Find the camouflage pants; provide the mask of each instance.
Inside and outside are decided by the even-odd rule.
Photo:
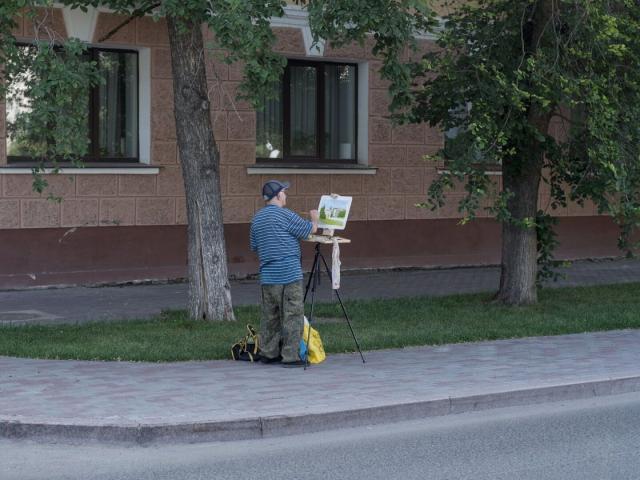
[[[272,358],[282,355],[283,362],[289,362],[300,360],[299,353],[299,344],[302,337],[304,309],[302,280],[284,285],[262,285],[262,314],[260,334],[260,341],[261,355]]]

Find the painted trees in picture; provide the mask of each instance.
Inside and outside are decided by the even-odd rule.
[[[348,216],[352,201],[352,197],[347,197],[335,195],[323,195],[320,200],[319,211],[319,227],[321,228],[343,230],[346,226]]]

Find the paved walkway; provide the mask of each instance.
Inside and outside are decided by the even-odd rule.
[[[187,285],[176,283],[157,285],[131,285],[118,287],[46,289],[17,291],[0,291],[0,324],[23,324],[68,322],[72,323],[90,321],[149,317],[169,308],[178,309],[185,308]],[[496,290],[499,283],[499,267],[476,267],[469,268],[364,272],[343,272],[340,292],[343,299],[392,298],[407,296],[456,294]],[[575,262],[571,267],[560,269],[567,277],[556,283],[549,283],[550,287],[635,282],[640,282],[640,260],[601,260]],[[259,286],[256,281],[237,281],[232,283],[232,297],[235,305],[259,304],[260,300]],[[319,294],[319,301],[331,301],[330,282],[323,276]]]
[[[305,370],[229,361],[189,362],[164,364],[35,360],[0,357],[0,437],[80,441],[91,440],[142,443],[165,441],[181,442],[254,438],[465,412],[487,408],[640,391],[640,331],[633,330],[367,352],[365,365],[357,354],[330,355],[326,362]],[[186,286],[179,284],[101,288],[78,288],[0,292],[0,321],[5,323],[66,322],[149,316],[164,308],[183,308]],[[458,293],[491,290],[497,287],[498,271],[495,267],[459,269],[344,274],[342,294],[346,298],[375,298]],[[560,285],[580,285],[640,281],[640,261],[576,262]],[[258,285],[254,282],[234,282],[233,289],[235,304],[258,303]],[[330,299],[329,282],[324,282],[321,298]]]
[[[609,332],[367,352],[365,365],[355,354],[331,355],[325,363],[307,369],[284,369],[279,366],[227,361],[190,362],[163,364],[29,360],[0,357],[0,436],[134,442],[220,440],[262,437],[464,412],[488,408],[618,393],[640,390],[640,331]]]

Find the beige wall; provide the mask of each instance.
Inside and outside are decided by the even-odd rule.
[[[255,114],[247,103],[235,100],[235,91],[242,77],[242,68],[238,65],[227,65],[210,56],[207,62],[214,132],[221,154],[221,176],[224,218],[226,223],[247,223],[262,205],[259,193],[262,183],[273,176],[292,182],[289,200],[290,208],[302,212],[316,207],[321,194],[332,192],[354,197],[350,219],[354,221],[447,218],[458,218],[457,201],[464,195],[461,187],[451,193],[449,204],[435,212],[416,208],[414,204],[424,201],[429,182],[438,174],[435,164],[424,162],[422,155],[434,153],[442,146],[443,138],[440,132],[423,124],[394,127],[387,118],[388,95],[385,82],[376,74],[380,64],[370,53],[370,45],[334,49],[329,44],[325,51],[325,58],[336,60],[367,61],[369,65],[369,114],[368,123],[369,165],[378,168],[376,175],[329,175],[323,174],[249,175],[246,168],[255,164]],[[50,201],[31,191],[31,175],[0,174],[0,229],[130,225],[169,225],[184,224],[186,220],[184,193],[178,158],[173,110],[173,98],[169,49],[165,23],[146,17],[132,22],[109,40],[108,45],[148,47],[151,53],[151,165],[161,167],[158,175],[120,175],[112,174],[47,176],[52,193],[63,198],[61,203]],[[275,28],[279,38],[277,51],[297,57],[305,56],[305,46],[300,28]],[[94,41],[122,21],[123,17],[99,13]],[[6,163],[4,108],[2,103],[0,119],[0,164]],[[593,204],[583,209],[572,206],[556,213],[560,215],[594,215]],[[64,35],[64,23],[58,11],[52,18],[56,29]],[[21,24],[15,35],[28,36],[29,26]],[[543,187],[540,204],[545,204],[548,193]],[[433,48],[429,42],[423,42],[422,49]]]
[[[151,132],[152,140],[151,165],[161,167],[158,175],[116,175],[112,174],[46,175],[50,188],[42,196],[32,191],[31,185],[32,181],[31,175],[17,174],[0,174],[0,228],[75,227],[84,226],[145,225],[169,225],[185,223],[184,189],[178,164],[173,119],[168,41],[164,22],[154,22],[149,16],[132,22],[115,35],[106,45],[145,47],[151,50],[151,72],[152,104]],[[100,12],[93,41],[98,39],[125,18]],[[52,16],[54,30],[63,37],[66,36],[61,11],[55,10]],[[0,163],[6,164],[4,114],[0,126],[1,148]],[[16,35],[28,40],[33,29],[25,22],[20,22]],[[49,193],[62,197],[63,201],[59,203],[46,199]]]

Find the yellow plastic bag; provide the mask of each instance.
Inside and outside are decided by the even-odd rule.
[[[304,318],[304,323],[303,342],[307,343],[308,339],[308,347],[307,347],[309,358],[309,363],[316,364],[323,362],[326,358],[326,356],[320,335],[318,331],[309,325],[306,315]],[[309,328],[311,329],[309,336]]]

